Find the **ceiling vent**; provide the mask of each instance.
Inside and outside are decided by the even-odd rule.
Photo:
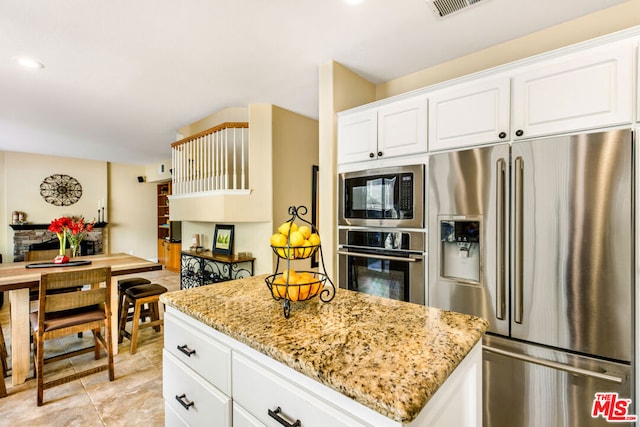
[[[425,0],[432,9],[435,14],[441,17],[444,17],[458,11],[468,7],[474,4],[481,2],[483,0]]]

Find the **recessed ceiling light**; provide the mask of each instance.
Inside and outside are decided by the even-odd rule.
[[[345,0],[346,3],[353,5],[359,4],[363,2],[365,0]]]
[[[28,68],[37,69],[44,68],[44,64],[32,58],[26,57],[15,57],[17,58],[13,58],[22,66]]]

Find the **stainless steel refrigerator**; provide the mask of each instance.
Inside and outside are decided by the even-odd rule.
[[[632,370],[634,310],[633,134],[629,129],[541,139],[438,154],[430,157],[428,203],[429,248],[428,305],[484,317],[491,323],[484,341],[484,427],[594,426],[609,425],[600,406],[596,419],[591,416],[596,392],[616,392],[620,399],[634,399]],[[635,414],[633,406],[628,406],[628,414]]]

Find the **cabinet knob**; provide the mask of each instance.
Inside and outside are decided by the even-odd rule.
[[[500,132],[499,134],[499,138],[502,139],[506,138],[507,134],[504,132]]]
[[[380,151],[378,151],[377,156],[380,157],[384,154]]]
[[[370,153],[369,156],[370,158],[374,158],[375,154],[374,153]]]
[[[517,134],[515,135],[519,137],[522,136],[524,134],[523,130],[519,130],[521,129],[517,130],[515,134]]]
[[[288,427],[301,427],[301,424],[302,425],[300,420],[296,420],[296,421],[292,423],[291,421],[287,420],[281,415],[282,411],[280,407],[278,407],[274,410],[268,409],[268,415],[272,418],[276,420],[280,424],[283,426]]]

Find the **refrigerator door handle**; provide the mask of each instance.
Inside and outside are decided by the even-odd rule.
[[[557,362],[551,361],[530,356],[483,345],[483,350],[507,357],[542,366],[563,371],[572,374],[594,378],[619,384],[623,384],[626,378],[610,373],[604,372],[602,373],[576,367]]]
[[[523,158],[519,156],[514,159],[514,185],[515,189],[514,212],[514,244],[515,248],[514,259],[514,321],[522,325],[523,317],[523,225]]]
[[[505,297],[505,276],[504,271],[505,249],[505,170],[505,159],[501,158],[496,161],[496,191],[497,195],[496,200],[496,208],[497,212],[496,219],[496,227],[497,231],[496,236],[497,240],[496,245],[497,249],[496,260],[496,272],[497,276],[496,297],[496,318],[504,321],[506,304]]]

